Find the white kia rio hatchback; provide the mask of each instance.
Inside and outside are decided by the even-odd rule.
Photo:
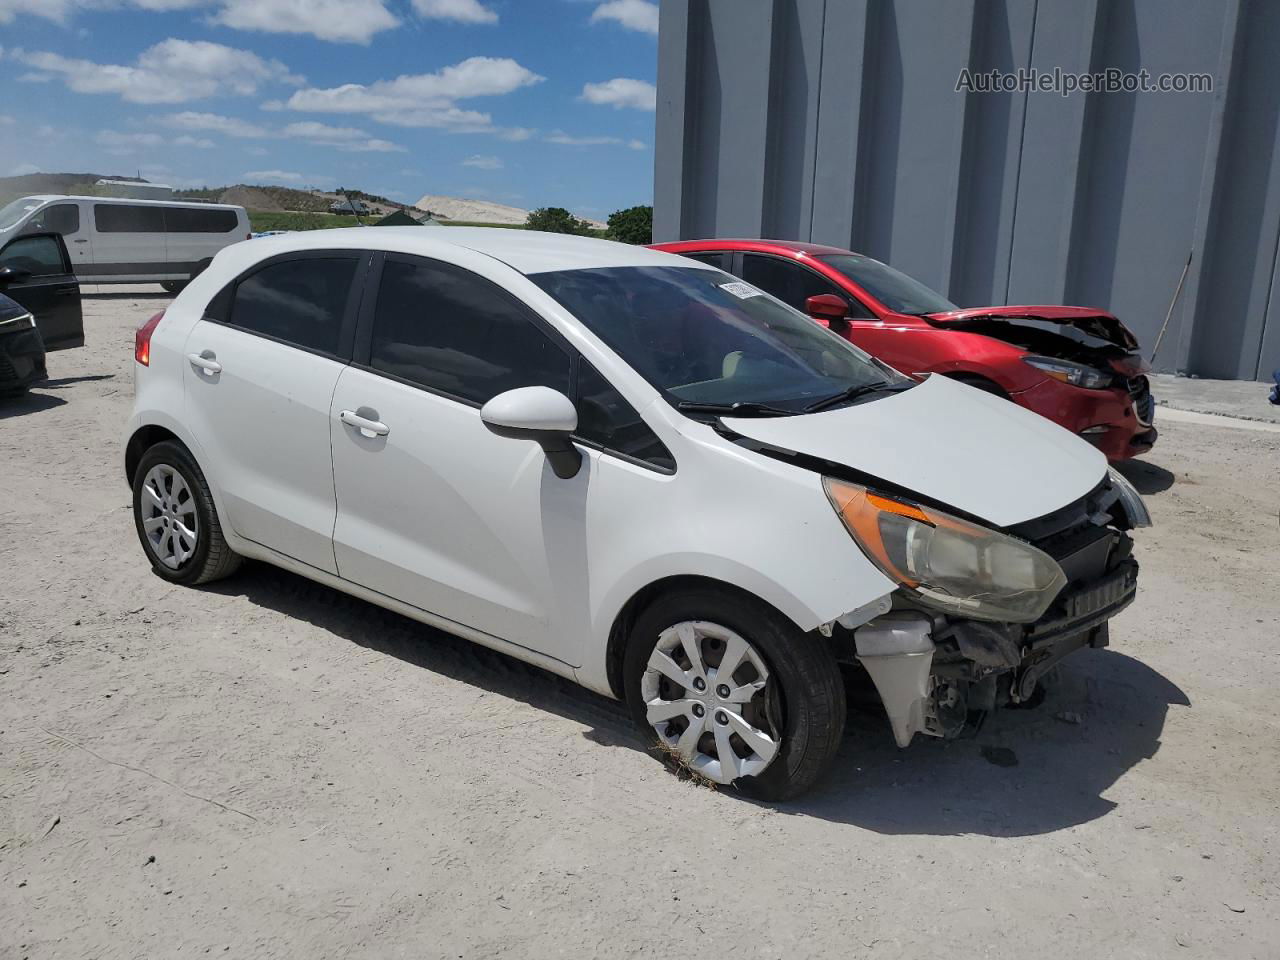
[[[845,729],[845,681],[866,677],[883,702],[895,741],[961,735],[999,704],[1033,702],[1042,676],[1071,651],[1107,644],[1107,620],[1134,599],[1137,571],[1129,529],[1149,522],[1141,499],[1090,444],[1020,407],[945,378],[908,379],[761,291],[705,264],[666,253],[593,239],[482,228],[370,228],[288,235],[232,245],[136,335],[136,402],[128,429],[126,465],[140,542],[159,577],[192,586],[231,574],[244,556],[266,561],[545,668],[626,702],[648,741],[668,765],[767,799],[790,797],[814,784],[832,760]]]

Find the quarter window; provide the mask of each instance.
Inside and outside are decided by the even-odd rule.
[[[312,257],[271,263],[240,281],[236,286],[228,322],[235,327],[323,353],[338,354],[343,320],[357,263],[352,257]]]
[[[669,450],[645,423],[636,411],[608,381],[583,359],[579,365],[577,406],[579,422],[575,436],[611,451],[644,461],[665,470],[674,470],[675,462]]]
[[[724,252],[711,252],[707,253],[680,253],[679,255],[701,262],[721,270],[728,271],[729,267],[728,261],[731,255]]]
[[[466,270],[442,263],[412,262],[388,257],[384,263],[375,311],[370,359],[371,368],[436,391],[480,405],[508,389],[536,385],[548,386],[569,394],[571,357],[538,325],[527,310],[495,285]]]
[[[126,204],[94,204],[95,228],[100,233],[164,233],[164,216],[162,207]]]
[[[10,267],[25,271],[33,276],[57,275],[69,272],[63,258],[62,251],[57,239],[51,236],[31,236],[16,239],[6,246],[0,254],[0,266]]]
[[[164,217],[165,227],[168,232],[181,233],[227,233],[236,229],[239,221],[235,211],[224,209],[206,209],[182,207],[164,208]]]

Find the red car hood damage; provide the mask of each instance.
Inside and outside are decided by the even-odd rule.
[[[974,321],[1027,320],[1050,322],[1072,327],[1086,334],[1128,350],[1136,350],[1139,342],[1123,323],[1113,314],[1092,308],[1063,306],[1010,305],[977,307],[927,315],[929,321],[940,325],[961,324]]]

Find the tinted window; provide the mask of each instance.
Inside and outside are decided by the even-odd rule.
[[[615,451],[666,469],[674,469],[675,463],[671,454],[634,409],[608,381],[584,360],[579,367],[577,408],[579,417],[577,436],[600,445],[608,450]]]
[[[728,261],[732,254],[719,252],[717,253],[682,253],[678,255],[704,263],[719,269],[729,270],[729,265]]]
[[[357,262],[354,258],[327,257],[278,261],[259,270],[239,282],[233,295],[229,320],[233,326],[322,352],[335,354],[339,352],[341,326]]]
[[[566,351],[535,323],[528,311],[494,285],[468,271],[441,263],[409,262],[388,258],[384,265],[376,306],[370,364],[373,368],[450,395],[481,404],[505,390],[542,384],[569,394],[570,359]]]
[[[167,232],[186,233],[200,232],[207,233],[224,233],[234,231],[238,225],[238,219],[236,211],[221,209],[177,208],[165,208],[163,212],[165,225]]]
[[[871,258],[857,254],[840,254],[820,257],[823,261],[851,279],[891,310],[902,313],[915,314],[939,313],[959,309],[956,305],[915,279]]]
[[[58,241],[51,236],[34,236],[15,239],[0,252],[0,266],[7,266],[27,271],[34,276],[58,275],[68,272]]]
[[[50,206],[41,211],[37,218],[41,229],[65,235],[74,233],[79,230],[80,223],[79,208],[75,203],[58,203]]]
[[[149,206],[122,204],[94,204],[95,224],[97,231],[103,233],[121,233],[164,232],[163,208],[158,206]]]
[[[850,298],[833,284],[806,268],[790,261],[762,255],[746,254],[743,258],[742,278],[796,309],[804,313],[806,300],[811,296],[823,294],[835,294],[847,302]]]

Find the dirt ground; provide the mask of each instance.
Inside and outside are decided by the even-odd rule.
[[[854,714],[833,777],[802,801],[773,808],[675,780],[639,749],[621,707],[536,670],[257,563],[210,589],[173,588],[151,574],[135,539],[122,472],[121,433],[131,400],[132,328],[168,301],[158,295],[124,292],[85,297],[87,347],[50,356],[51,384],[0,410],[0,958],[341,957],[799,957],[1274,958],[1280,955],[1277,692],[1280,688],[1280,434],[1171,421],[1153,453],[1126,471],[1146,494],[1157,526],[1139,534],[1140,598],[1113,623],[1111,649],[1077,654],[1042,710],[998,714],[974,740],[895,747],[882,716]]]

